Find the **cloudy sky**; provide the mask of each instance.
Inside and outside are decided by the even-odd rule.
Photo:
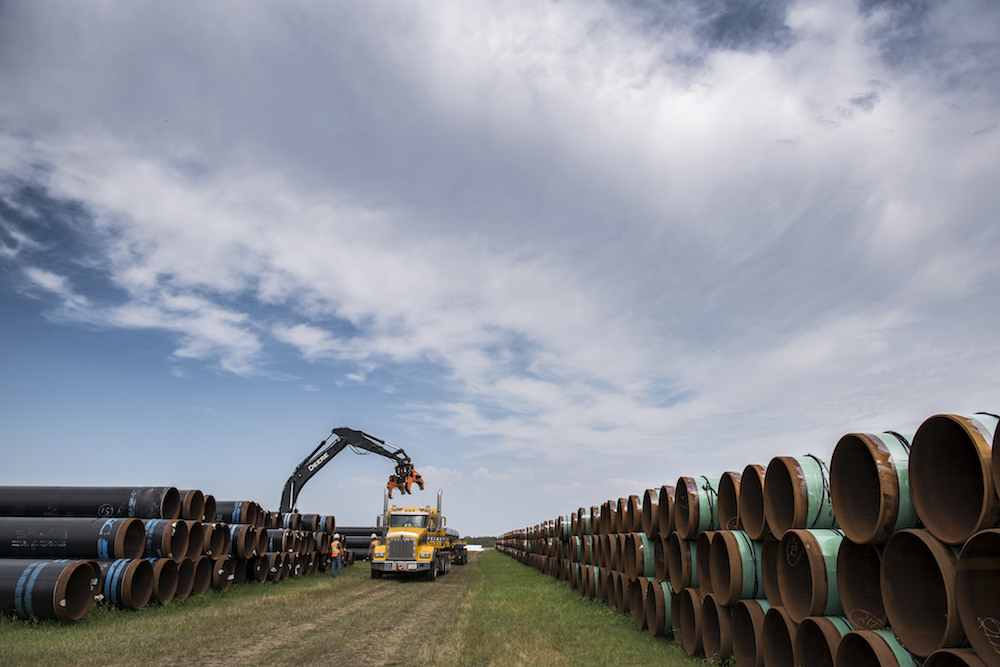
[[[694,475],[716,475],[780,455],[829,454],[841,435],[855,431],[913,431],[933,413],[1000,411],[1000,224],[1000,4],[992,0],[751,0],[402,2],[0,2],[0,441],[3,484],[172,485],[276,507],[291,469],[338,425],[362,429],[407,450],[429,487],[413,499],[426,505],[442,487],[450,525],[464,534],[496,534]],[[370,524],[379,510],[390,461],[345,451],[304,487],[299,509],[334,514],[342,525]]]

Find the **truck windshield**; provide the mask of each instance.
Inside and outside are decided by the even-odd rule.
[[[428,517],[426,514],[414,515],[407,515],[393,514],[390,518],[390,527],[411,527],[422,528],[426,527]]]

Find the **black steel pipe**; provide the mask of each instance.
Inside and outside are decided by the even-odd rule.
[[[151,558],[146,558],[152,567],[153,573],[153,588],[150,602],[165,606],[174,598],[178,583],[178,566],[176,561],[171,558]]]
[[[0,558],[92,558],[105,559],[141,557],[145,546],[145,530],[140,519],[130,518],[31,517],[5,517],[0,520]]]
[[[119,517],[177,519],[181,510],[181,497],[176,487],[83,487],[61,486],[0,486],[0,516],[73,517]]]
[[[103,580],[102,591],[104,603],[121,609],[138,610],[145,606],[152,597],[154,585],[153,566],[144,559],[121,558],[113,560],[98,560]]]
[[[62,562],[50,560],[16,560],[0,559],[0,612],[13,612],[23,619],[33,618],[67,620],[78,620],[86,614],[93,604],[99,585],[99,579],[88,561]]]
[[[187,524],[183,520],[171,519],[145,519],[143,523],[146,533],[146,542],[143,556],[147,557],[166,558],[180,558],[187,552],[189,541],[189,533]]]

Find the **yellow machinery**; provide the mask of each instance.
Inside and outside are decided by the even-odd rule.
[[[442,490],[438,490],[437,507],[389,507],[386,493],[383,513],[378,522],[382,534],[371,561],[371,578],[381,578],[385,573],[420,574],[433,581],[440,574],[448,574],[453,564],[462,565],[467,562],[466,543],[460,540],[458,532],[446,527],[446,520],[441,511]]]

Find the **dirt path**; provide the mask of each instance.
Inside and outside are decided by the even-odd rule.
[[[262,601],[260,609],[247,611],[246,616],[253,619],[253,641],[239,643],[228,650],[200,655],[206,665],[257,664],[339,661],[349,664],[382,665],[431,664],[437,662],[453,662],[463,652],[460,626],[463,606],[481,579],[478,559],[473,555],[467,565],[453,567],[451,572],[432,582],[419,579],[388,577],[372,581],[368,576],[369,569],[366,563],[356,564],[349,575],[304,592],[301,600],[286,600],[282,614],[274,614],[273,602]]]

